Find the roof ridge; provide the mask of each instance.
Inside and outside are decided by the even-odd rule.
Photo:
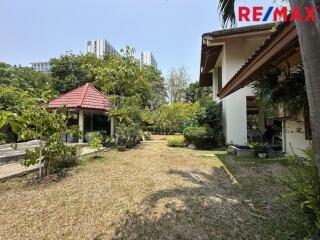
[[[80,99],[78,106],[81,107],[83,102],[89,86],[91,84],[87,83],[81,87],[84,87],[85,88],[83,93]]]
[[[99,94],[105,98],[105,100],[110,101],[107,97],[94,86],[92,85],[90,85],[93,89],[97,91],[98,95]]]

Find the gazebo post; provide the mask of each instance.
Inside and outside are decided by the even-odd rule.
[[[79,123],[79,129],[81,133],[81,136],[79,137],[79,141],[77,142],[82,143],[84,142],[84,136],[85,138],[84,133],[84,112],[83,110],[79,110],[79,119],[78,117]]]

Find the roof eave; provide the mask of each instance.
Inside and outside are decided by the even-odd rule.
[[[278,30],[269,37],[257,50],[249,59],[239,70],[233,77],[221,90],[218,94],[220,99],[224,98],[229,95],[252,82],[252,78],[261,70],[267,65],[271,65],[271,63],[291,46],[298,44],[298,39],[297,34],[294,23],[283,23]]]

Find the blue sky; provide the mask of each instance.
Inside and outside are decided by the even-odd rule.
[[[188,68],[194,82],[198,79],[200,59],[201,35],[205,32],[221,29],[217,8],[217,0],[46,0],[0,0],[0,18],[1,26],[0,49],[0,60],[12,64],[21,64],[25,66],[34,61],[45,61],[52,57],[56,57],[69,50],[75,53],[85,52],[87,41],[99,38],[105,38],[118,50],[128,45],[137,49],[137,55],[143,50],[152,50],[158,62],[159,68],[166,76],[171,68],[183,65]],[[240,0],[240,5],[274,5],[274,0]]]

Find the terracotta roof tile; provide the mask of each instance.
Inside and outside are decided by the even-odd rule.
[[[90,109],[103,110],[107,110],[111,108],[111,103],[108,99],[107,97],[106,97],[92,85],[87,83],[87,84],[75,89],[68,92],[49,102],[49,108],[51,109],[58,108],[64,106],[68,108],[77,108]]]

